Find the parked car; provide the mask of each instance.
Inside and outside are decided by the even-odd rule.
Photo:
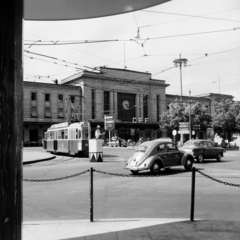
[[[129,159],[124,169],[130,170],[134,175],[140,171],[149,170],[154,174],[159,174],[162,168],[169,168],[173,166],[182,165],[184,166],[186,170],[191,170],[194,160],[192,155],[188,153],[183,151],[179,151],[176,147],[171,141],[159,139],[145,142],[138,146],[133,154]]]
[[[184,143],[185,144],[181,147],[179,149],[188,153],[192,154],[192,155],[197,161],[201,163],[204,162],[204,159],[216,159],[217,161],[221,161],[221,160],[224,155],[225,150],[221,147],[215,147],[213,142],[210,140],[198,139],[196,140],[190,140]]]

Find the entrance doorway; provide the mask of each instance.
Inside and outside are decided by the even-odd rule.
[[[30,142],[36,142],[37,144],[38,140],[38,129],[30,129],[29,135],[30,133],[29,138]]]

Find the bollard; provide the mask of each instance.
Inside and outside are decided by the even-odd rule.
[[[90,174],[90,222],[93,222],[93,168],[90,168],[90,172],[89,170]]]
[[[195,173],[196,171],[194,166],[192,169],[192,182],[191,197],[191,205],[190,220],[193,221],[194,221],[194,212],[195,196]]]

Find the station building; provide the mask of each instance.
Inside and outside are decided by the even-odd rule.
[[[160,115],[168,109],[168,105],[177,99],[181,99],[179,95],[174,95],[166,94],[166,89],[169,85],[163,80],[157,79],[153,79],[151,74],[147,72],[141,72],[124,69],[101,67],[99,71],[84,71],[80,74],[76,74],[64,79],[58,84],[51,84],[31,82],[24,82],[24,140],[25,144],[35,142],[43,138],[44,132],[53,124],[61,122],[71,121],[73,118],[79,120],[87,120],[91,122],[92,134],[91,138],[94,138],[94,131],[99,124],[104,132],[104,115],[114,116],[115,122],[115,126],[114,130],[110,132],[110,136],[118,136],[125,139],[132,139],[137,140],[141,137],[145,138],[154,139],[164,137],[171,137],[171,133],[160,131],[159,126]],[[209,113],[214,114],[214,105],[217,98],[224,98],[233,99],[233,96],[229,95],[210,93],[192,97],[190,99],[200,102],[203,108],[208,109]],[[198,134],[199,138],[205,138],[205,132],[199,130]],[[184,102],[189,100],[189,96],[183,96]],[[109,132],[106,130],[105,138],[109,138]]]
[[[104,129],[104,115],[114,115],[115,123],[115,129],[111,133],[111,135],[116,135],[127,140],[133,138],[136,140],[140,137],[155,139],[163,136],[163,133],[159,129],[159,115],[164,111],[166,111],[166,88],[170,84],[166,84],[164,80],[152,79],[151,74],[144,72],[139,72],[123,69],[118,69],[101,67],[99,72],[84,71],[81,75],[76,76],[72,76],[63,80],[60,84],[65,85],[81,86],[84,104],[83,114],[84,118],[90,120],[93,130],[98,124]]]

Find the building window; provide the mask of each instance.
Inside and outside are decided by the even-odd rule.
[[[35,106],[31,106],[31,117],[37,117],[37,107]]]
[[[133,118],[137,117],[136,116],[136,96],[135,94],[119,93],[118,94],[118,102],[117,100],[118,106],[118,119],[121,119],[119,120],[124,121],[133,122]]]
[[[90,118],[95,119],[95,89],[92,89],[92,117]]]
[[[159,114],[160,116],[159,106],[160,108],[159,103],[160,97],[161,96],[157,95],[157,123],[160,119],[160,118]]]
[[[148,95],[144,95],[143,98],[143,114],[144,118],[148,118]]]
[[[106,91],[104,91],[104,114],[110,114],[110,92]]]
[[[45,102],[50,102],[50,94],[45,94]]]
[[[63,103],[63,96],[64,95],[60,94],[58,96],[58,101],[59,103]]]
[[[31,101],[36,101],[37,99],[37,93],[33,92],[32,94],[31,92]]]
[[[45,107],[45,118],[51,118],[51,114],[50,107]]]
[[[64,117],[63,112],[63,108],[58,108],[58,118],[63,118]]]

